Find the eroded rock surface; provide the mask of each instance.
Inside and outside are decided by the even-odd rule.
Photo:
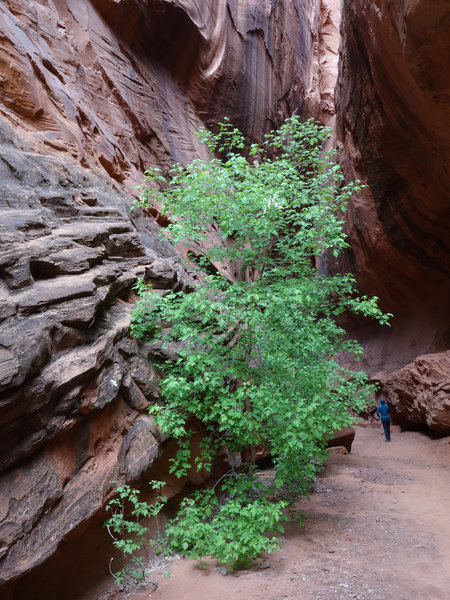
[[[159,397],[159,376],[148,349],[128,337],[131,307],[130,292],[138,276],[145,276],[158,287],[158,274],[162,264],[171,286],[182,288],[188,277],[181,259],[170,246],[159,239],[155,224],[129,218],[130,197],[98,174],[78,166],[73,159],[25,152],[4,126],[0,151],[0,291],[1,297],[0,358],[0,582],[12,581],[37,566],[54,554],[61,542],[99,513],[118,482],[134,481],[147,471],[161,452],[161,437],[145,409]]]
[[[350,204],[348,216],[351,250],[341,265],[355,272],[363,290],[380,297],[383,308],[395,315],[391,328],[376,328],[368,324],[360,325],[358,333],[367,350],[366,366],[375,378],[412,362],[419,355],[445,351],[450,347],[449,314],[449,239],[450,209],[449,196],[450,122],[449,15],[447,2],[424,0],[387,2],[366,0],[357,3],[347,0],[343,2],[342,39],[339,82],[337,90],[338,134],[342,159],[347,175],[368,182],[368,188]]]
[[[320,100],[318,81],[318,23],[320,8],[318,0],[269,1],[205,0],[41,0],[7,0],[0,5],[0,75],[0,112],[29,139],[34,149],[51,153],[69,153],[85,166],[96,165],[132,191],[135,184],[141,184],[143,171],[150,166],[165,166],[174,160],[184,161],[205,153],[194,134],[202,124],[214,125],[226,115],[252,139],[259,139],[262,134],[305,105],[317,111]]]
[[[412,363],[399,370],[393,372],[382,382],[396,422],[406,427],[427,427],[437,432],[446,433],[450,432],[450,351],[440,353],[420,356]]]

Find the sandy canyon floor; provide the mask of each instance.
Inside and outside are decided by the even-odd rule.
[[[378,425],[358,427],[351,455],[331,454],[309,501],[303,500],[298,504],[308,514],[304,530],[293,524],[288,526],[281,541],[282,550],[258,561],[252,569],[225,576],[213,561],[208,561],[207,568],[200,569],[195,561],[176,559],[151,575],[160,581],[157,591],[152,586],[131,591],[111,590],[96,596],[99,600],[382,600],[447,600],[450,596],[450,437],[433,440],[418,432],[393,432],[390,444],[386,443]],[[163,580],[161,572],[170,567],[171,577]]]

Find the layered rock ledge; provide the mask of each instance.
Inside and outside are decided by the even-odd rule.
[[[132,221],[129,212],[130,197],[100,174],[80,167],[69,157],[47,156],[22,150],[4,127],[0,152],[0,276],[0,579],[1,583],[10,582],[44,562],[56,552],[62,541],[97,517],[116,484],[139,479],[161,454],[161,436],[145,409],[159,397],[159,375],[152,363],[151,351],[128,336],[133,297],[132,288],[138,276],[145,276],[158,287],[182,287],[187,276],[182,259],[158,237],[158,229],[152,222]]]

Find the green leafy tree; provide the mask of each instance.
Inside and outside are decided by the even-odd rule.
[[[278,130],[267,135],[263,144],[246,147],[243,135],[226,120],[217,135],[202,130],[198,136],[210,147],[210,161],[195,160],[186,166],[175,164],[165,178],[157,169],[147,172],[148,181],[140,201],[146,207],[157,201],[171,220],[166,232],[174,243],[206,245],[200,268],[215,264],[217,274],[204,276],[202,282],[187,293],[172,291],[161,297],[139,281],[139,299],[132,318],[132,332],[138,339],[160,339],[176,353],[162,366],[165,374],[161,386],[164,405],[149,409],[162,429],[178,440],[180,450],[171,467],[177,475],[184,475],[191,466],[210,469],[218,450],[226,445],[232,457],[230,470],[212,490],[199,492],[184,502],[177,518],[168,526],[168,538],[172,548],[194,557],[215,556],[231,568],[247,565],[252,558],[276,547],[276,533],[281,531],[287,508],[299,494],[306,494],[325,457],[325,444],[335,431],[354,422],[354,415],[364,407],[371,393],[364,371],[345,368],[335,358],[344,351],[358,358],[362,351],[337,323],[337,316],[348,310],[387,323],[389,316],[382,313],[375,298],[358,297],[352,274],[327,276],[316,271],[315,260],[328,252],[335,256],[348,245],[343,227],[343,215],[350,197],[362,188],[358,182],[345,183],[332,151],[323,154],[322,145],[330,132],[311,120],[303,124],[293,116]],[[263,484],[254,465],[256,447],[268,448],[273,459],[274,478]],[[204,433],[200,455],[192,459],[190,441],[194,428]],[[216,232],[217,244],[210,244],[210,231]]]

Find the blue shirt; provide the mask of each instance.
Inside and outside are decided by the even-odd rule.
[[[389,408],[387,404],[383,403],[384,404],[380,404],[377,408],[376,415],[380,417],[382,419],[389,419]]]

